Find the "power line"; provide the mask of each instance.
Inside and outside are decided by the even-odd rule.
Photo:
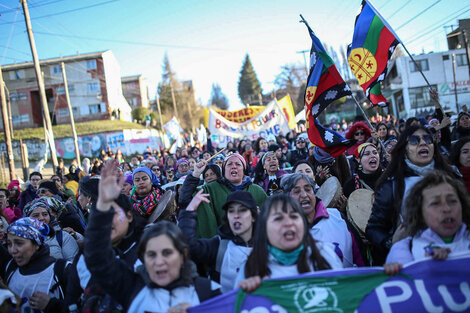
[[[61,37],[67,37],[81,39],[110,42],[133,45],[152,46],[170,48],[186,49],[201,50],[224,51],[228,52],[233,50],[224,49],[220,48],[210,48],[193,46],[175,45],[162,44],[146,42],[127,41],[123,40],[118,40],[101,38],[97,38],[82,36],[80,36],[61,34],[35,31],[35,34],[39,34],[46,35]]]
[[[66,0],[53,0],[55,1],[51,1],[43,3],[39,3],[35,4],[33,3],[29,4],[28,2],[28,6],[31,8],[35,8],[51,4],[64,1]],[[7,6],[8,10],[2,11],[0,11],[0,15],[2,14],[11,13],[9,12],[13,12],[16,10],[13,8],[8,8]]]
[[[421,15],[434,6],[442,0],[437,0],[436,2],[429,6],[419,13],[401,25],[394,30],[397,31],[406,25]]]
[[[110,0],[108,1],[83,7],[77,8],[55,13],[41,16],[37,17],[31,18],[31,20],[42,19],[40,18],[45,18],[58,15],[70,13],[99,6],[114,2],[118,1],[120,0]],[[0,23],[0,25],[4,25],[14,23],[12,22],[7,22],[3,23]]]
[[[388,17],[388,19],[391,19],[394,15],[400,11],[412,1],[410,0],[409,0],[399,8]]]

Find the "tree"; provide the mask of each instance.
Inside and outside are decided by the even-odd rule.
[[[304,106],[303,95],[305,88],[307,77],[304,66],[297,64],[286,64],[281,67],[281,71],[276,77],[274,83],[277,89],[276,92],[276,97],[281,98],[288,94],[289,94],[293,103],[294,111],[297,113],[301,111]]]
[[[222,91],[220,85],[216,84],[212,85],[211,97],[209,101],[209,105],[213,105],[222,110],[227,110],[229,106],[228,99]]]
[[[238,86],[238,94],[241,101],[246,105],[256,102],[262,92],[261,85],[257,77],[252,65],[248,54],[247,54],[244,61],[242,68],[240,72],[240,76]]]
[[[139,121],[141,122],[145,120],[145,116],[149,114],[149,112],[148,108],[144,107],[137,107],[132,110],[131,114],[134,121],[139,122]]]

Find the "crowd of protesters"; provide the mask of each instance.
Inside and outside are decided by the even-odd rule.
[[[392,274],[411,261],[429,258],[445,260],[450,254],[470,250],[470,199],[470,113],[460,112],[455,124],[437,108],[434,115],[418,119],[396,120],[390,116],[374,116],[370,124],[365,121],[335,123],[328,125],[352,141],[349,148],[339,156],[334,157],[309,141],[307,133],[301,131],[255,139],[236,139],[223,150],[211,143],[191,145],[187,143],[172,153],[154,147],[141,155],[126,156],[120,151],[102,150],[97,158],[78,163],[74,160],[67,169],[62,159],[52,178],[33,171],[25,185],[14,179],[6,189],[0,189],[0,268],[3,286],[15,294],[19,307],[46,312],[184,312],[189,307],[238,287],[251,291],[256,289],[263,279],[297,275],[301,273],[346,267],[383,266],[386,273]],[[368,190],[375,195],[366,227],[361,229],[350,215],[348,201],[357,190]],[[339,187],[326,192],[339,194],[328,201],[316,195],[333,176]]]

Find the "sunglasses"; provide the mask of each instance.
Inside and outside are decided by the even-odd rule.
[[[361,131],[354,133],[354,136],[361,136],[365,135],[365,133]]]
[[[37,194],[45,194],[46,192],[50,192],[50,190],[48,189],[44,189],[42,188],[37,190]]]
[[[158,168],[153,168],[152,170],[153,172],[160,171],[160,169]]]
[[[408,143],[411,145],[417,145],[420,143],[421,139],[427,144],[431,144],[433,143],[433,139],[431,135],[427,134],[426,134],[422,136],[416,135],[412,135],[408,137]]]

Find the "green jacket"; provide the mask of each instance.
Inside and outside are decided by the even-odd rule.
[[[198,219],[197,233],[199,238],[210,238],[216,235],[218,226],[222,224],[222,219],[225,213],[222,208],[226,201],[228,195],[234,191],[230,186],[219,181],[214,181],[203,186],[204,193],[208,193],[209,197],[210,203],[202,202],[199,206],[197,211]],[[257,203],[258,207],[261,207],[267,196],[263,189],[250,181],[247,185],[240,189],[251,193]]]

